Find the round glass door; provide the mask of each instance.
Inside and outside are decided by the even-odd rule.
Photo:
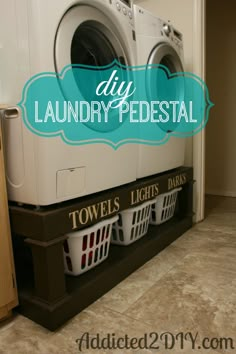
[[[162,43],[155,47],[151,53],[148,62],[148,64],[161,65],[165,66],[169,71],[171,74],[179,72],[183,72],[183,66],[180,58],[178,54],[173,47],[168,44],[164,43]]]
[[[104,66],[108,65],[114,61],[115,59],[123,64],[126,64],[123,51],[120,47],[115,41],[111,34],[108,34],[104,26],[94,21],[87,21],[80,25],[76,30],[72,40],[71,49],[71,64],[80,64],[92,66]]]
[[[79,5],[72,8],[65,14],[60,23],[56,35],[55,42],[54,55],[55,67],[58,72],[62,70],[65,66],[72,64],[79,64],[95,66],[102,66],[110,64],[115,58],[123,64],[130,65],[129,60],[129,56],[123,43],[122,37],[111,16],[106,15],[102,10],[103,4],[101,3],[101,9],[92,6],[84,5]]]
[[[101,72],[101,69],[97,70],[98,67],[106,67],[116,60],[124,65],[130,65],[129,60],[129,56],[119,32],[111,16],[106,15],[101,9],[92,6],[84,5],[79,5],[70,9],[63,17],[57,31],[55,43],[54,57],[55,65],[57,72],[61,72],[64,67],[72,65],[74,81],[73,88],[78,87],[72,92],[65,91],[62,86],[63,93],[67,100],[72,96],[76,97],[75,93],[76,89],[81,100],[88,101],[97,101],[96,88],[100,82],[104,80],[104,76]],[[106,124],[106,131],[110,131],[119,127],[119,121],[114,116],[110,123]],[[94,66],[94,71],[92,75],[90,74],[89,79],[85,80],[86,72],[83,77],[82,70],[75,70],[82,67],[86,71],[86,66],[90,66],[90,71]],[[99,124],[89,123],[84,123],[94,130],[100,130]],[[122,76],[130,75],[127,70],[122,70]],[[109,101],[109,97],[104,97],[105,104]],[[101,2],[101,8],[104,6]],[[101,129],[104,131],[104,125]]]
[[[177,76],[184,76],[182,62],[178,54],[173,47],[166,43],[162,43],[155,47],[151,53],[148,62],[148,68],[151,70],[147,70],[147,79],[146,83],[147,87],[147,96],[153,98],[157,101],[163,102],[174,101],[180,102],[184,100],[184,80],[179,80],[171,81],[171,77],[174,77],[176,73],[181,73]],[[174,126],[171,122],[167,124],[158,123],[161,129],[169,133],[174,131]],[[155,70],[155,73],[151,68],[158,68],[159,66],[160,70]]]

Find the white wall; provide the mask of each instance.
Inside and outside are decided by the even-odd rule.
[[[184,39],[185,68],[185,71],[194,72],[193,63],[194,27],[194,0],[136,0],[135,3],[141,6],[150,11],[157,16],[165,20],[170,20],[175,27],[183,33]],[[186,155],[185,164],[191,166],[193,163],[193,138],[187,139]]]
[[[236,1],[231,1],[217,2],[214,0],[207,0],[207,81],[211,95],[211,100],[215,103],[215,107],[211,111],[209,122],[206,131],[206,192],[212,194],[230,196],[236,197],[236,24],[235,20],[236,10]]]

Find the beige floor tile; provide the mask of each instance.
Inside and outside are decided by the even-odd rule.
[[[195,226],[195,230],[204,231],[216,231],[224,233],[228,233],[236,235],[236,213],[234,212],[226,212],[228,213],[223,213],[213,214],[209,215],[204,221],[200,223]]]
[[[173,245],[186,250],[186,254],[199,253],[203,255],[208,255],[217,257],[218,255],[227,256],[236,256],[236,233],[223,233],[218,231],[206,230],[199,230],[195,227],[186,233],[181,237],[175,241]]]
[[[146,292],[165,274],[178,263],[181,262],[186,253],[184,249],[171,245],[157,256],[147,263],[142,267],[101,298],[98,302],[105,306],[118,312],[123,313]]]
[[[183,264],[172,270],[165,276],[150,290],[126,312],[127,315],[136,319],[150,324],[154,329],[162,332],[169,331],[176,333],[176,331],[191,332],[199,332],[201,336],[213,336],[217,335],[234,336],[236,332],[236,285],[235,281],[236,275],[236,259],[227,259],[227,263],[223,256],[219,261],[214,257],[194,255],[185,257]]]
[[[150,333],[153,329],[148,325],[146,325],[127,316],[111,310],[101,305],[100,303],[96,302],[72,320],[58,332],[50,336],[48,343],[51,345],[60,347],[61,353],[79,353],[79,348],[77,341],[82,338],[87,338],[82,336],[88,332],[90,338],[95,338],[98,334],[102,338],[106,337],[109,333],[111,336],[114,332],[116,338],[127,335],[131,338],[142,338],[145,333]],[[124,353],[123,351],[105,350],[107,351],[98,350],[94,351],[90,348],[86,349],[85,339],[83,342],[83,353],[87,353],[92,354],[92,352],[106,354],[115,353]],[[136,353],[138,351],[127,350],[125,353]]]
[[[14,319],[10,321],[4,326],[0,330],[0,353],[9,354],[39,354],[44,353],[45,346],[45,342],[50,334],[50,332],[38,325],[24,317],[17,315]],[[50,348],[48,345],[48,353],[50,353]]]

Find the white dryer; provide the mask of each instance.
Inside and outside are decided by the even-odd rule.
[[[60,72],[65,65],[72,64],[106,65],[116,59],[125,64],[130,65],[136,65],[136,46],[133,13],[130,0],[9,0],[0,0],[1,6],[0,37],[0,103],[10,104],[13,108],[7,110],[3,121],[4,139],[6,154],[6,166],[9,200],[35,205],[48,205],[90,194],[134,181],[136,177],[137,163],[137,146],[131,145],[126,145],[115,151],[109,146],[101,144],[80,146],[73,146],[67,145],[58,137],[48,139],[34,135],[22,124],[21,112],[14,107],[20,100],[24,84],[34,75],[43,72]]]
[[[183,38],[181,33],[168,23],[154,16],[149,12],[135,4],[134,7],[136,33],[138,65],[143,65],[160,64],[168,68],[171,73],[180,72],[184,72],[183,57]],[[139,156],[137,177],[140,178],[152,175],[173,169],[182,166],[184,163],[185,151],[185,139],[172,136],[166,144],[158,146],[154,146],[139,145]],[[183,95],[182,91],[179,96]]]

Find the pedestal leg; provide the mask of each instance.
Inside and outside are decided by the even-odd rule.
[[[30,245],[32,253],[33,262],[34,270],[34,277],[35,291],[34,295],[42,301],[46,302],[50,304],[54,303],[62,299],[66,296],[65,277],[64,273],[63,252],[63,243],[66,237],[61,237],[49,242],[45,242],[37,241],[30,239],[26,239],[25,243],[26,242]]]
[[[195,182],[191,181],[184,185],[182,190],[179,194],[179,215],[182,217],[189,216],[193,216],[193,185],[194,183]]]

